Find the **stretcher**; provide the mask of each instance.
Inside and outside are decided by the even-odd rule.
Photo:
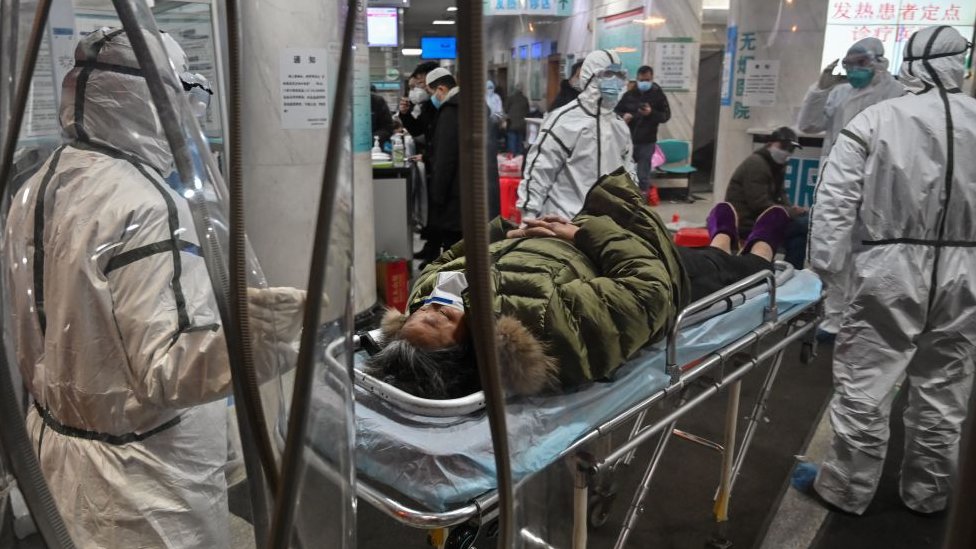
[[[669,439],[674,435],[697,439],[673,428],[679,418],[724,389],[731,388],[725,444],[697,440],[723,451],[722,482],[716,498],[716,519],[724,523],[731,488],[753,436],[787,345],[802,339],[804,360],[813,355],[821,294],[821,281],[809,271],[797,271],[779,262],[775,273],[768,271],[754,275],[688,306],[678,317],[666,340],[650,346],[616,370],[608,381],[595,382],[570,393],[508,400],[507,412],[513,474],[520,484],[558,461],[575,460],[577,473],[574,546],[585,546],[585,524],[600,525],[608,513],[606,494],[589,494],[589,486],[621,464],[631,462],[637,447],[657,437],[658,443],[628,513],[617,546],[622,548],[639,515],[653,474]],[[340,338],[326,348],[326,364],[342,370],[346,351],[356,352],[356,445],[357,491],[360,498],[401,523],[433,531],[432,542],[437,547],[468,547],[477,531],[493,520],[497,497],[494,454],[481,392],[458,399],[439,401],[416,398],[362,372],[358,338],[353,338],[354,349],[347,349],[347,338]],[[744,376],[769,359],[773,362],[756,402],[738,452],[735,448],[739,382]],[[582,450],[596,439],[633,422],[627,442],[596,459]],[[329,463],[329,437],[311,432],[311,466]],[[667,400],[679,401],[666,416],[645,426],[648,409]],[[786,334],[765,348],[762,341],[785,330]]]

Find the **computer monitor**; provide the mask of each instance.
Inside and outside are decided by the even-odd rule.
[[[422,59],[456,59],[456,37],[421,37]]]
[[[374,7],[367,7],[367,39],[369,47],[396,47],[399,45],[398,34],[398,8]]]

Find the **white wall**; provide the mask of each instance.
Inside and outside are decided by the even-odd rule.
[[[714,177],[716,199],[722,200],[729,178],[737,165],[752,152],[752,137],[746,132],[751,128],[771,128],[794,125],[797,113],[807,89],[819,75],[828,0],[809,0],[805,2],[782,3],[783,11],[779,13],[778,8],[780,3],[769,0],[731,0],[728,24],[737,26],[739,41],[737,45],[736,64],[744,53],[741,48],[744,32],[755,32],[755,51],[746,52],[759,60],[780,60],[780,71],[775,105],[768,107],[750,107],[749,118],[735,117],[734,106],[721,107],[715,172]],[[737,71],[734,77],[743,77]],[[732,68],[726,66],[723,70],[728,71]]]
[[[643,7],[648,16],[661,17],[667,21],[662,25],[648,28],[644,40],[644,62],[652,65],[656,38],[684,36],[699,41],[701,32],[702,0],[663,1],[637,0],[575,0],[573,8],[573,15],[563,19],[504,16],[492,16],[486,21],[485,45],[489,68],[508,66],[508,82],[504,84],[507,90],[520,83],[530,100],[539,100],[545,105],[547,59],[512,59],[511,49],[524,45],[530,47],[537,42],[541,42],[547,47],[551,41],[558,41],[558,52],[565,61],[569,55],[578,60],[594,49],[599,18]],[[698,49],[693,47],[693,57],[688,61],[693,70],[691,88],[688,92],[668,93],[673,113],[672,121],[661,128],[661,137],[691,140],[694,121],[698,59]],[[532,78],[539,78],[538,93],[534,95],[532,83]]]

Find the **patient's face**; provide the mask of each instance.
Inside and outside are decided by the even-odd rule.
[[[430,350],[442,349],[459,344],[464,340],[466,329],[464,311],[438,304],[427,304],[410,315],[400,331],[400,336],[412,344],[423,349]]]

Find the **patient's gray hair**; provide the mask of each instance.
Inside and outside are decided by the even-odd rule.
[[[480,390],[476,365],[467,345],[460,345],[434,350],[422,349],[399,337],[394,337],[384,345],[380,351],[367,359],[366,373],[409,393],[422,398],[435,399],[448,399],[462,397]]]

